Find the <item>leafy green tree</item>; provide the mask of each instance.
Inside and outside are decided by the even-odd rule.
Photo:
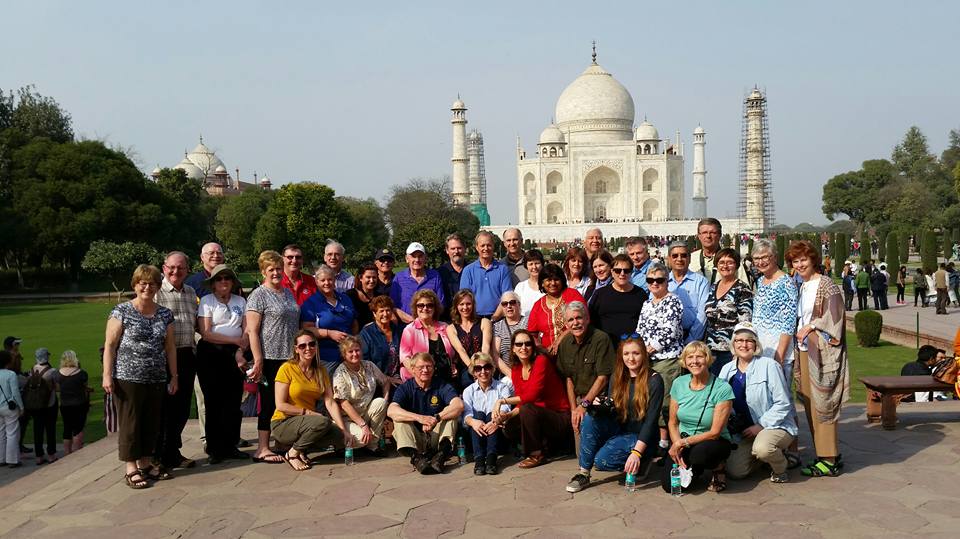
[[[893,274],[898,270],[901,263],[899,259],[899,242],[897,232],[889,232],[886,237],[886,260],[888,271],[889,273]]]
[[[906,265],[909,261],[909,256],[910,234],[905,230],[901,229],[898,233],[899,246],[898,257],[901,265]]]
[[[887,246],[886,241],[887,231],[883,229],[878,231],[877,240],[878,238],[878,260],[885,261],[887,257]]]
[[[866,264],[870,262],[872,253],[871,252],[870,236],[866,230],[863,230],[860,236],[860,249],[859,256],[861,264]]]
[[[467,245],[471,244],[479,229],[479,221],[468,210],[454,206],[448,180],[426,179],[411,179],[406,185],[393,187],[385,209],[386,218],[393,233],[392,240],[393,250],[397,253],[403,253],[410,242],[416,241],[422,243],[428,252],[428,257],[432,266],[440,265],[445,260],[444,245],[446,236],[454,232],[460,234]]]
[[[384,210],[373,198],[361,199],[349,197],[337,197],[338,201],[348,212],[353,223],[353,230],[347,237],[342,240],[346,251],[346,266],[353,268],[359,268],[363,265],[371,262],[375,251],[388,245],[389,239],[389,232],[386,225]]]
[[[952,256],[953,247],[953,243],[954,245],[952,232],[950,228],[944,228],[943,231],[941,238],[942,238],[942,254],[945,260],[949,260]]]
[[[954,172],[960,164],[960,130],[954,129],[949,132],[948,139],[948,147],[942,153],[940,159],[940,164],[945,171]]]
[[[924,234],[920,249],[921,261],[922,267],[926,273],[934,272],[937,268],[937,261],[938,244],[936,234],[931,230],[926,230]]]
[[[82,261],[82,268],[86,271],[109,278],[114,289],[118,294],[119,300],[134,269],[140,264],[160,265],[163,255],[156,249],[148,244],[129,242],[117,243],[101,240],[97,240],[92,242]]]
[[[259,253],[254,246],[258,223],[266,212],[268,206],[273,197],[274,191],[270,191],[258,189],[250,189],[234,197],[228,198],[220,207],[217,213],[215,224],[216,236],[233,264],[240,268],[247,269],[256,267],[256,260]]]
[[[268,213],[273,213],[280,217],[287,243],[295,243],[303,247],[306,257],[321,260],[326,245],[331,238],[342,242],[353,230],[353,222],[347,209],[336,199],[334,190],[325,185],[312,182],[303,182],[283,185],[276,193],[268,208]],[[281,243],[268,248],[279,250],[285,245]]]
[[[865,160],[860,170],[848,172],[833,177],[824,185],[822,199],[823,203],[822,210],[827,218],[832,221],[838,213],[849,217],[859,228],[868,223],[875,224],[884,220],[884,209],[881,191],[894,181],[895,170],[892,164],[885,160]]]
[[[164,168],[159,173],[156,179],[156,184],[166,195],[163,211],[174,218],[177,224],[175,232],[167,241],[167,246],[191,253],[198,254],[201,246],[214,238],[214,224],[221,198],[210,196],[199,181],[189,178],[183,170],[178,169]]]
[[[46,138],[54,142],[62,143],[72,141],[74,137],[71,117],[53,98],[37,93],[34,86],[30,85],[19,88],[15,95],[12,91],[5,93],[0,88],[0,132],[9,129],[16,131],[22,142],[27,142],[37,138]]]

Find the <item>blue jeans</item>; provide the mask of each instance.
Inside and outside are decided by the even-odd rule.
[[[477,462],[492,455],[495,457],[498,453],[498,447],[502,442],[501,437],[503,439],[502,428],[497,430],[493,435],[482,436],[469,426],[464,426],[470,432],[474,457]],[[473,418],[485,422],[491,421],[491,414],[478,411],[474,411]]]
[[[637,433],[623,432],[623,427],[615,417],[606,415],[600,416],[585,414],[581,423],[579,464],[581,468],[589,470],[595,467],[598,471],[622,471],[627,460],[638,439]],[[648,443],[644,456],[646,457],[657,445]]]

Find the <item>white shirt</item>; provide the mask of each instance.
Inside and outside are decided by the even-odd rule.
[[[800,298],[798,305],[798,328],[802,328],[810,323],[818,289],[820,275],[805,282],[801,285]],[[807,347],[806,342],[798,342],[797,346],[799,350],[806,351]]]
[[[230,337],[239,337],[242,333],[242,324],[246,303],[243,297],[232,293],[227,305],[218,300],[215,294],[208,294],[199,300],[198,317],[211,318],[211,332]]]
[[[514,291],[519,296],[521,305],[521,313],[524,317],[528,315],[537,301],[545,295],[539,288],[535,289],[530,285],[528,279],[517,284]]]

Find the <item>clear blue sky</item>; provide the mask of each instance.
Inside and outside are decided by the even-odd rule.
[[[0,44],[0,89],[30,84],[56,99],[73,115],[76,134],[135,149],[143,170],[176,164],[201,134],[231,170],[239,166],[244,180],[255,170],[279,183],[307,179],[328,183],[340,194],[384,199],[389,187],[413,177],[439,177],[451,173],[450,105],[459,92],[468,106],[469,127],[484,132],[490,208],[495,223],[517,222],[514,146],[517,134],[531,154],[540,130],[549,123],[559,93],[590,63],[590,40],[598,40],[599,62],[633,93],[639,123],[645,115],[665,137],[679,130],[691,151],[691,132],[700,123],[707,130],[708,211],[722,218],[735,212],[742,97],[756,83],[768,91],[775,202],[778,223],[827,222],[820,210],[821,185],[835,174],[860,167],[862,160],[887,157],[911,125],[919,126],[938,155],[945,147],[949,130],[960,127],[957,67],[959,4],[954,2],[568,2],[185,2],[54,2],[35,0],[5,4]],[[688,152],[686,190],[691,193],[692,152]]]

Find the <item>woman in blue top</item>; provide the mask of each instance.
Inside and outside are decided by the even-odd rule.
[[[734,395],[732,389],[728,383],[710,374],[709,367],[713,359],[707,345],[699,341],[693,341],[686,346],[681,355],[681,364],[691,373],[675,379],[670,391],[670,413],[668,427],[672,444],[668,452],[671,462],[665,464],[661,485],[665,492],[670,492],[670,470],[672,462],[691,470],[695,479],[706,469],[712,470],[713,474],[707,490],[720,492],[726,489],[725,462],[731,451],[731,437],[727,428],[727,421],[731,412]]]
[[[720,379],[729,382],[734,392],[733,413],[728,424],[738,445],[727,460],[726,469],[732,478],[745,478],[762,462],[768,464],[772,470],[770,481],[777,483],[788,482],[787,466],[788,462],[784,452],[795,439],[798,432],[781,367],[771,359],[760,355],[757,336],[751,323],[745,321],[734,328],[731,347],[735,360],[724,366],[719,375]]]
[[[394,304],[388,295],[378,295],[368,303],[374,317],[373,321],[362,328],[359,335],[362,345],[362,352],[364,359],[372,362],[385,374],[391,379],[393,385],[399,385],[400,381],[399,375],[400,363],[399,355],[400,343],[403,327],[396,319],[394,315]]]
[[[355,335],[358,331],[353,303],[347,295],[336,290],[336,273],[325,264],[317,270],[315,275],[319,290],[302,304],[300,314],[301,328],[309,330],[318,337],[318,358],[331,376],[341,361],[338,343],[349,335]]]

